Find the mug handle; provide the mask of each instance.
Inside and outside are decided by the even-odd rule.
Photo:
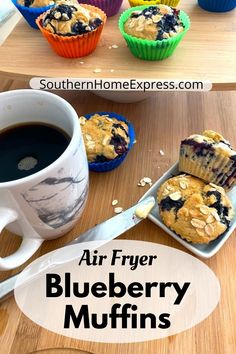
[[[26,221],[19,218],[19,214],[14,210],[9,208],[1,207],[0,210],[0,232],[9,224],[13,222],[18,220],[24,234],[22,242],[18,250],[14,253],[4,258],[0,258],[0,271],[4,271],[13,269],[21,265],[27,261],[38,249],[41,245],[43,241],[40,237]]]

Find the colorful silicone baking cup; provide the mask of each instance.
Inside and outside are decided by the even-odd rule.
[[[130,50],[134,56],[140,59],[147,60],[151,61],[162,60],[172,55],[176,48],[187,32],[190,27],[190,20],[188,16],[184,11],[180,11],[179,15],[182,22],[184,26],[184,31],[178,34],[174,37],[168,38],[170,39],[156,40],[157,41],[151,40],[141,39],[130,35],[126,33],[124,29],[124,25],[130,16],[133,11],[142,11],[150,6],[136,6],[138,7],[133,7],[123,12],[120,18],[119,23],[119,27],[122,34],[127,43]]]
[[[213,12],[227,12],[233,10],[236,6],[236,0],[198,0],[198,3],[201,8],[208,11]]]
[[[45,15],[45,13],[38,17],[36,21],[37,24],[42,33],[49,43],[54,51],[60,56],[67,58],[78,58],[86,56],[92,53],[96,48],[98,43],[105,23],[107,18],[106,14],[100,9],[93,6],[83,4],[82,6],[87,9],[92,11],[98,13],[103,21],[101,25],[94,30],[85,34],[81,35],[73,36],[65,36],[54,34],[46,30],[42,25],[42,21]]]
[[[37,8],[31,7],[27,7],[23,6],[18,3],[18,0],[11,0],[12,2],[15,6],[20,12],[30,26],[35,29],[39,29],[37,24],[36,23],[37,18],[42,14],[55,5],[51,5],[44,7]]]
[[[128,148],[128,151],[122,155],[121,156],[109,161],[105,162],[97,162],[89,163],[89,170],[97,172],[107,172],[112,170],[116,168],[122,164],[133,145],[135,140],[135,132],[132,124],[124,117],[115,113],[111,112],[94,112],[83,116],[87,119],[89,119],[95,114],[103,115],[107,115],[111,118],[114,118],[120,121],[121,121],[125,122],[128,126],[128,130],[130,141]]]
[[[156,5],[160,4],[167,5],[173,7],[177,7],[180,1],[181,0],[129,0],[130,6],[133,7],[144,5],[148,6],[152,5]]]
[[[86,4],[94,6],[99,8],[103,10],[106,14],[109,17],[113,16],[118,13],[122,4],[123,0],[79,0],[77,1],[81,4]]]

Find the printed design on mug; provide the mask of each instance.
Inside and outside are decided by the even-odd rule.
[[[69,223],[83,211],[83,207],[88,193],[88,180],[87,175],[82,177],[78,176],[74,177],[60,177],[62,178],[49,177],[31,188],[26,192],[22,194],[23,197],[30,207],[34,209],[41,221],[54,229],[59,228]],[[61,168],[58,172],[59,174],[63,172]]]

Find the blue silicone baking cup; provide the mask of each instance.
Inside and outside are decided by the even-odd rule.
[[[207,11],[214,12],[227,12],[233,10],[236,6],[236,0],[198,0],[198,3],[201,8]]]
[[[128,153],[132,147],[134,143],[135,139],[135,133],[133,125],[124,117],[118,114],[111,112],[96,112],[84,115],[85,118],[88,119],[95,114],[104,115],[108,115],[110,119],[111,118],[114,118],[120,121],[121,121],[125,122],[128,126],[128,131],[130,140],[127,152],[121,156],[110,161],[104,162],[97,162],[89,163],[89,169],[90,171],[99,172],[107,172],[112,170],[118,167],[125,159]]]
[[[36,23],[36,19],[43,13],[50,9],[50,8],[54,6],[54,5],[55,4],[44,7],[36,8],[31,7],[27,7],[23,6],[18,3],[18,0],[11,0],[12,2],[22,15],[30,26],[35,29],[39,29]]]

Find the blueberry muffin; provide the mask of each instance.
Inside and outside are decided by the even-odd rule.
[[[82,35],[93,31],[99,27],[104,22],[95,7],[88,8],[84,7],[73,1],[60,0],[62,1],[57,1],[57,4],[47,12],[43,18],[42,23],[42,27],[49,32],[55,34],[62,36],[71,36]]]
[[[170,7],[165,5],[159,5],[155,6],[150,6],[142,10],[133,11],[128,19],[124,25],[124,30],[127,34],[138,38],[150,40],[154,41],[158,40],[162,41],[162,40],[171,38],[184,31],[184,25],[181,20],[179,16],[179,10]]]
[[[160,215],[165,225],[172,230],[182,238],[192,243],[207,244],[221,235],[228,229],[234,214],[232,205],[223,188],[217,186],[212,183],[208,184],[198,178],[188,175],[179,175],[164,182],[158,191],[158,200]]]
[[[112,115],[108,115],[94,114],[88,120],[84,117],[80,117],[81,127],[86,149],[87,157],[89,162],[97,163],[110,161],[118,158],[128,152],[129,143],[130,143],[129,131],[127,123],[112,117]]]
[[[202,135],[198,134],[192,135],[181,142],[179,162],[179,169],[181,172],[185,172],[200,178],[208,182],[211,182],[222,187],[227,190],[233,187],[236,183],[236,151],[232,148],[230,144],[222,135],[210,130],[205,130]]]
[[[57,0],[18,0],[18,4],[22,6],[29,7],[33,7],[37,8],[49,6],[49,5],[53,5],[56,1]]]
[[[57,0],[11,0],[17,9],[22,15],[28,24],[34,29],[39,29],[37,24],[36,23],[38,17],[48,10],[53,6],[54,6]]]

